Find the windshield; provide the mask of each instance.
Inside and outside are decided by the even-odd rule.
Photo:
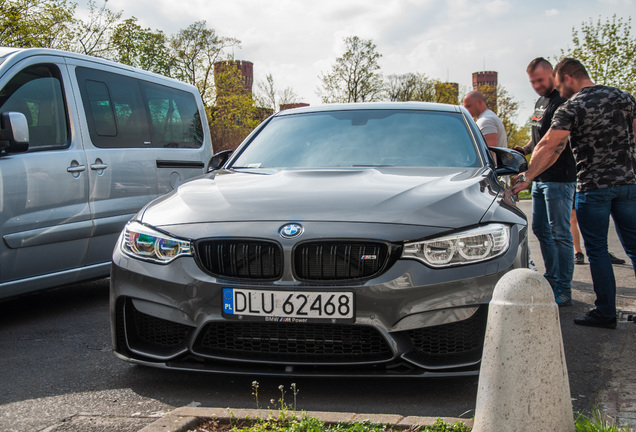
[[[290,115],[273,118],[246,147],[232,164],[232,168],[300,168],[385,166],[432,167],[480,167],[481,163],[476,146],[460,113],[408,110],[357,110],[324,112]]]

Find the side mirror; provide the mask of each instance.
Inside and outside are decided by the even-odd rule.
[[[524,156],[520,153],[511,149],[496,147],[488,147],[489,150],[496,154],[496,164],[495,173],[499,176],[514,174],[526,171],[528,168],[527,162]]]
[[[215,154],[211,159],[208,165],[208,172],[214,171],[219,169],[226,163],[230,156],[233,152],[233,150],[224,150]]]
[[[27,119],[23,113],[17,112],[7,112],[0,115],[0,151],[8,153],[13,153],[24,152],[28,150],[29,142],[29,131]]]

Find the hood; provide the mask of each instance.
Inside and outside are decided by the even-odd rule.
[[[154,226],[233,221],[314,221],[386,223],[435,226],[449,228],[457,228],[478,223],[497,195],[488,186],[486,179],[489,169],[429,168],[374,168],[370,169],[275,170],[219,171],[184,184],[172,193],[154,201],[143,212],[142,221]]]

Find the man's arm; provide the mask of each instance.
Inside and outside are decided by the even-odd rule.
[[[496,133],[491,133],[483,135],[483,136],[486,142],[489,147],[497,147],[498,138],[498,134]]]
[[[513,188],[513,194],[525,189],[529,186],[530,182],[554,163],[568,144],[569,131],[550,128],[541,140],[537,144],[534,150],[529,164],[529,168],[526,174],[526,181],[519,182]]]

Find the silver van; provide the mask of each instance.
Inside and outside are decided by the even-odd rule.
[[[206,172],[213,152],[203,104],[196,87],[172,79],[101,59],[56,50],[0,48],[0,299],[33,291],[108,275],[114,245],[126,222],[151,200],[172,190],[185,181]]]

